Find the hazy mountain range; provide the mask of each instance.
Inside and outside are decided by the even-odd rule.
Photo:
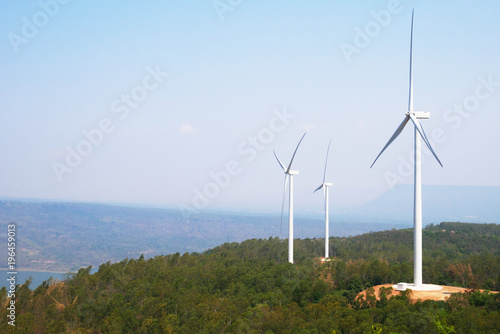
[[[141,253],[147,257],[162,254],[193,252],[200,252],[226,242],[239,242],[247,239],[275,237],[287,238],[287,216],[284,217],[282,227],[279,213],[275,214],[212,212],[183,212],[173,209],[150,208],[100,204],[38,201],[2,198],[0,202],[0,221],[3,226],[0,232],[0,247],[6,249],[6,223],[16,222],[17,268],[67,271],[90,265],[96,266],[108,261],[120,261],[127,257],[138,257]],[[498,223],[500,219],[500,187],[425,186],[423,190],[424,225],[446,221]],[[412,227],[413,186],[398,186],[374,200],[363,205],[332,211],[330,232],[332,236],[347,236],[394,228]],[[322,214],[312,217],[298,213],[295,220],[295,238],[323,238],[325,233]]]
[[[424,226],[431,223],[439,223],[443,221],[453,221],[487,223],[500,223],[500,187],[474,186],[422,186],[423,218]],[[397,222],[403,223],[408,221],[411,225],[413,217],[413,185],[398,185],[381,196],[365,204],[338,213],[338,220],[343,217],[347,220],[352,221]]]

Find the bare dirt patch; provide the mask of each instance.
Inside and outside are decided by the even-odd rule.
[[[416,302],[419,300],[428,300],[443,301],[449,298],[452,294],[457,293],[464,293],[469,290],[465,288],[449,286],[442,285],[443,289],[435,291],[418,291],[410,290],[410,298],[412,302]],[[394,284],[384,284],[382,285],[374,286],[375,297],[379,300],[379,292],[382,287],[387,288],[392,288]],[[367,289],[358,294],[358,298],[362,297],[366,297]],[[394,290],[393,288],[391,296],[397,295],[401,294],[401,291]],[[494,291],[490,291],[494,293],[499,293]],[[484,291],[483,289],[478,291]]]

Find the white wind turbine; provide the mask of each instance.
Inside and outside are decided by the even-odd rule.
[[[328,204],[329,204],[328,187],[329,187],[333,185],[333,183],[326,182],[326,176],[328,157],[331,141],[330,139],[330,141],[327,150],[325,165],[324,171],[323,182],[313,193],[323,188],[324,197],[325,203],[325,253],[325,259],[329,259],[329,213]]]
[[[288,245],[288,261],[293,264],[293,175],[299,174],[299,172],[291,169],[292,163],[299,146],[303,139],[306,133],[304,133],[297,146],[293,154],[289,164],[287,168],[285,166],[280,160],[276,154],[276,153],[273,149],[273,152],[278,162],[285,173],[285,177],[282,202],[281,221],[282,225],[283,211],[284,203],[287,183],[289,178],[290,182],[289,191],[289,222]],[[280,228],[281,231],[281,225]]]
[[[420,119],[428,119],[431,113],[427,111],[413,111],[413,84],[412,61],[413,18],[415,13],[412,11],[410,46],[409,92],[408,110],[404,119],[377,157],[370,168],[374,165],[377,160],[384,151],[398,136],[402,131],[407,123],[411,120],[414,126],[414,194],[414,285],[409,284],[408,288],[424,290],[438,289],[441,287],[427,284],[422,284],[422,205],[421,182],[421,139],[422,139],[438,162],[443,167],[441,162],[432,148],[430,143],[419,120]],[[406,289],[406,283],[399,283],[396,289]]]

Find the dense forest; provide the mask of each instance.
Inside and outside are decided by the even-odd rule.
[[[467,293],[452,295],[447,301],[425,301],[411,302],[408,293],[393,296],[391,289],[382,289],[378,299],[371,292],[364,298],[357,297],[360,291],[382,283],[412,282],[413,233],[412,229],[375,232],[348,238],[331,238],[331,260],[322,263],[319,259],[324,251],[324,239],[296,239],[295,244],[295,265],[287,263],[287,241],[276,238],[248,240],[240,243],[227,243],[202,253],[174,254],[149,258],[126,259],[120,262],[102,264],[96,274],[90,274],[91,267],[83,268],[62,282],[49,280],[32,290],[28,281],[16,288],[16,328],[7,324],[7,290],[0,289],[0,332],[5,333],[373,333],[498,333],[500,329],[500,295],[477,289],[500,290],[500,226],[493,224],[443,223],[426,227],[423,234],[423,282],[468,287]]]

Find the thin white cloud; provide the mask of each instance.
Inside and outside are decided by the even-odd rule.
[[[195,131],[192,125],[190,124],[182,124],[180,127],[178,132],[182,134],[194,133],[193,132]]]

